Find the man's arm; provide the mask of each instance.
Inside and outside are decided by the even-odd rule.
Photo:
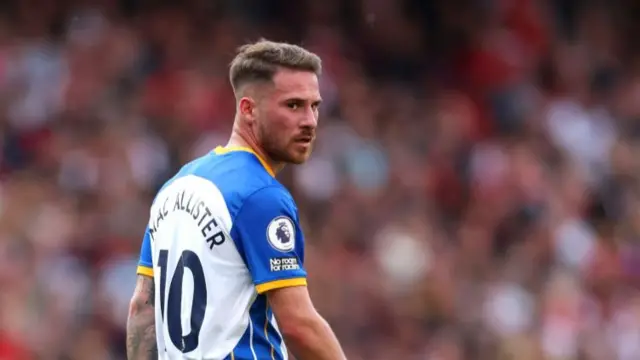
[[[242,255],[250,272],[258,294],[266,294],[286,344],[297,358],[303,360],[344,360],[345,356],[329,325],[316,311],[311,301],[306,284],[307,273],[304,269],[304,236],[299,224],[296,207],[290,195],[284,188],[277,186],[270,186],[255,192],[244,200],[242,207],[237,213],[230,236],[239,243]]]
[[[329,325],[316,310],[312,303],[306,286],[296,286],[276,289],[267,292],[267,297],[276,319],[279,328],[282,333],[286,344],[296,358],[306,360],[340,360],[347,359],[335,335]]]
[[[158,355],[155,326],[155,311],[154,307],[155,295],[155,287],[153,278],[145,275],[138,275],[136,287],[130,303],[127,327],[127,334],[126,343],[128,360],[143,360],[158,359]]]

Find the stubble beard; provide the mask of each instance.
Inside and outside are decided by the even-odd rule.
[[[271,161],[278,163],[283,163],[287,164],[292,163],[296,163],[294,159],[288,154],[286,146],[281,146],[278,140],[278,137],[274,134],[266,127],[260,126],[260,141],[264,151]]]

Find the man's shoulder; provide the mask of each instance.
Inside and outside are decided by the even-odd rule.
[[[279,202],[294,205],[293,198],[285,186],[267,172],[259,161],[250,153],[238,152],[230,156],[219,156],[213,155],[201,160],[202,164],[193,168],[189,173],[206,179],[213,183],[222,194],[233,218],[242,207],[257,201],[262,202]]]
[[[252,205],[267,203],[280,203],[285,204],[288,206],[295,207],[295,202],[291,194],[285,186],[276,181],[270,184],[254,188],[243,197],[243,204]]]
[[[272,186],[280,183],[276,179],[271,176],[264,169],[259,162],[254,159],[251,154],[238,152],[227,156],[219,156],[212,152],[196,159],[184,165],[168,183],[182,177],[191,175],[205,179],[211,182],[223,192],[230,192],[241,194],[254,191],[258,188]]]
[[[244,193],[238,198],[238,202],[235,207],[234,218],[241,214],[241,219],[252,222],[257,217],[268,216],[268,214],[286,214],[293,222],[298,222],[297,211],[297,207],[291,194],[285,186],[278,182],[253,188],[252,190]]]
[[[279,206],[284,206],[295,212],[297,208],[294,200],[288,189],[275,178],[269,174],[255,157],[248,153],[239,152],[229,156],[217,156],[213,153],[205,155],[186,164],[169,180],[165,184],[160,191],[181,178],[194,176],[205,180],[214,186],[222,195],[232,219],[244,207],[251,207],[257,204],[271,204]]]

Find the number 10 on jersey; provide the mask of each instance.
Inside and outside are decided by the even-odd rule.
[[[169,284],[168,294],[166,293],[167,269],[169,254],[169,250],[160,250],[157,264],[161,269],[160,280],[160,305],[163,324],[168,330],[170,339],[174,346],[183,353],[187,353],[196,349],[199,344],[199,335],[205,315],[207,296],[206,283],[202,263],[195,252],[188,250],[183,250]],[[183,280],[185,272],[185,268],[189,269],[193,277],[193,292],[191,296],[191,314],[182,314],[183,286]],[[191,330],[188,335],[183,335],[182,322],[182,316],[188,316]]]

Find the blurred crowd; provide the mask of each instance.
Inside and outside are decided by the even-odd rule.
[[[301,44],[323,57],[322,93],[324,98],[316,150],[307,165],[287,168],[280,177],[297,199],[306,236],[310,291],[319,310],[333,326],[351,360],[640,360],[640,125],[640,3],[629,0],[322,0],[234,0],[144,1],[15,0],[0,3],[0,360],[125,360],[125,325],[142,236],[155,190],[183,163],[226,142],[234,114],[234,101],[228,81],[228,64],[237,46],[260,37]]]

